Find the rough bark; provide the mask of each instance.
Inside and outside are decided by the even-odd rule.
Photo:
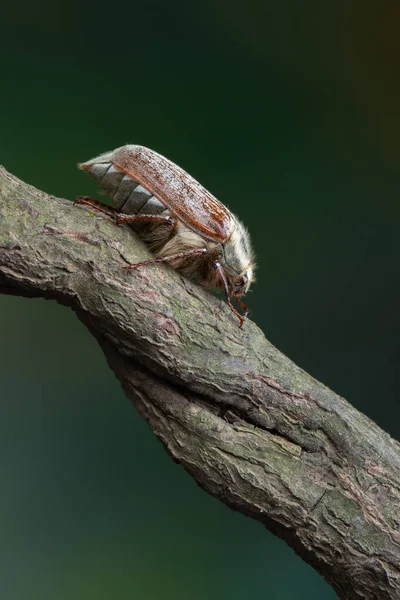
[[[400,599],[400,445],[374,423],[340,397],[303,371],[267,341],[262,332],[250,320],[241,331],[235,318],[222,302],[168,268],[146,268],[127,274],[125,266],[146,256],[147,251],[127,226],[118,228],[106,217],[30,187],[0,168],[0,289],[2,293],[51,298],[71,307],[99,341],[109,363],[127,394],[176,462],[180,462],[202,487],[234,509],[256,519],[292,546],[301,557],[315,567],[343,599]]]

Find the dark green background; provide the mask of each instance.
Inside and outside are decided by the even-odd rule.
[[[273,343],[305,369],[344,396],[393,435],[400,437],[400,407],[397,381],[400,296],[398,242],[399,221],[400,55],[398,2],[336,2],[277,0],[258,3],[205,1],[196,5],[177,0],[166,2],[95,3],[15,2],[1,8],[0,162],[21,178],[51,193],[73,199],[77,194],[96,193],[94,184],[75,168],[75,163],[128,142],[146,145],[174,159],[242,217],[252,234],[258,260],[257,282],[248,298],[255,319]],[[70,311],[51,302],[0,297],[1,474],[0,515],[0,596],[2,600],[105,599],[172,600],[333,599],[335,595],[326,583],[281,542],[258,524],[232,512],[197,487],[193,480],[172,461],[124,396],[96,344]]]

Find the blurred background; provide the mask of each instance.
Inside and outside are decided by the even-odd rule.
[[[257,282],[248,298],[253,318],[282,352],[344,397],[396,437],[400,439],[400,401],[395,379],[399,361],[399,237],[400,39],[398,33],[400,10],[398,2],[332,2],[283,0],[250,3],[205,0],[195,5],[182,0],[110,3],[23,1],[2,6],[2,33],[0,41],[0,163],[21,178],[50,193],[72,199],[79,194],[97,194],[95,183],[76,169],[76,163],[129,142],[148,146],[180,164],[243,219],[252,235],[258,259]],[[0,296],[0,435],[2,490],[0,497],[0,597],[5,600],[102,599],[159,600],[332,599],[336,596],[328,585],[288,547],[255,522],[233,512],[198,488],[182,467],[175,465],[123,394],[94,340],[69,310],[50,302]]]

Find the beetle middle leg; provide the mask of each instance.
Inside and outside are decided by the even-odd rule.
[[[107,215],[114,218],[117,212],[116,209],[109,205],[105,203],[103,203],[88,196],[78,196],[74,202],[74,204],[89,206],[94,210],[102,213]]]
[[[175,222],[174,218],[168,215],[156,214],[128,214],[116,213],[115,220],[117,225],[125,223],[133,223],[144,222],[158,224],[164,223],[173,226]]]
[[[92,198],[88,196],[78,196],[73,204],[85,205],[114,219],[116,224],[144,222],[157,224],[165,223],[173,226],[175,221],[174,221],[173,217],[167,215],[147,214],[126,214],[118,212],[115,208]]]
[[[133,264],[126,268],[129,272],[140,267],[160,263],[167,263],[173,260],[178,259],[185,258],[189,256],[199,255],[207,253],[207,248],[194,248],[189,250],[174,254],[166,256],[148,260]]]

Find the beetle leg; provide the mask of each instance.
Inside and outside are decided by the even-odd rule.
[[[231,296],[228,283],[226,277],[225,273],[220,263],[217,261],[214,263],[214,267],[217,271],[224,285],[226,296],[226,302],[233,313],[238,317],[240,322],[239,327],[242,327],[247,314],[241,315],[233,306],[231,300]]]
[[[118,213],[115,218],[117,225],[124,223],[146,222],[149,223],[161,223],[163,222],[167,224],[173,225],[174,221],[173,217],[166,215],[158,214],[134,214],[134,215]]]
[[[171,255],[148,260],[137,263],[131,265],[126,269],[129,271],[136,269],[139,267],[159,263],[166,263],[175,259],[183,258],[189,256],[203,254],[207,253],[207,248],[195,248],[190,250]]]
[[[112,217],[115,215],[116,211],[113,207],[109,205],[96,200],[88,196],[78,196],[74,202],[74,204],[84,205],[88,206],[97,211]]]
[[[116,226],[122,223],[145,222],[151,223],[149,222],[159,223],[164,222],[173,226],[174,222],[173,217],[165,215],[144,215],[146,214],[138,215],[129,215],[120,213],[114,208],[106,204],[96,200],[88,196],[78,196],[75,201],[74,204],[86,205],[97,211],[107,215],[115,219]]]
[[[238,303],[243,310],[244,312],[244,318],[246,318],[250,313],[251,315],[251,311],[246,304],[237,298],[235,298],[237,303]]]

